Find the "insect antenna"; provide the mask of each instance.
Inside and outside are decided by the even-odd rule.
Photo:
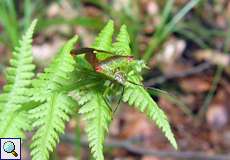
[[[170,96],[167,92],[153,87],[147,87],[141,84],[138,84],[129,80],[127,80],[128,82],[134,85],[136,85],[144,88],[150,91],[152,92],[150,93],[157,95],[164,96],[168,95],[166,96]]]
[[[193,114],[189,108],[184,102],[179,100],[178,102],[178,98],[174,95],[170,94],[167,92],[160,89],[159,89],[152,87],[145,87],[144,85],[133,83],[135,82],[129,81],[128,82],[134,85],[140,86],[146,89],[146,91],[147,89],[149,93],[154,96],[161,96],[165,98],[169,101],[173,103],[179,107],[183,112],[189,116],[193,115]]]
[[[86,47],[84,48],[78,48],[80,49],[74,48],[76,49],[71,50],[70,54],[73,56],[79,55],[82,54],[86,54],[84,53],[89,54],[95,54],[100,52],[103,53],[113,55],[113,53],[108,51],[102,50],[91,48]]]

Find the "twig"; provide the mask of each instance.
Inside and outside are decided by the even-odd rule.
[[[209,155],[206,153],[198,152],[194,152],[166,151],[159,151],[145,148],[136,146],[129,140],[124,140],[126,141],[120,140],[110,139],[106,139],[105,144],[106,147],[121,148],[122,148],[128,151],[129,152],[139,155],[149,155],[164,158],[174,158],[178,160],[184,159],[189,160],[230,160],[230,155]],[[67,134],[62,136],[62,140],[68,143],[74,143],[74,136],[71,134]],[[85,137],[81,139],[81,144],[86,147],[88,147],[88,142],[86,138]]]
[[[177,106],[187,115],[193,118],[194,116],[192,112],[186,104],[180,100],[177,100],[179,99],[175,96],[164,91],[158,90],[159,89],[149,87],[149,90],[148,87],[145,88],[147,88],[149,93],[154,96],[159,96],[163,97],[167,100],[171,102]]]
[[[157,78],[151,79],[146,82],[144,82],[144,85],[148,87],[149,86],[151,86],[155,84],[159,84],[164,82],[170,79],[176,78],[180,78],[193,75],[201,72],[209,68],[210,68],[211,64],[206,62],[186,71],[172,74],[171,75],[161,76]],[[166,99],[172,102],[178,106],[185,114],[193,117],[194,116],[190,109],[189,108],[184,102],[180,101],[177,100],[179,99],[174,96],[167,96],[163,95]]]
[[[156,84],[161,84],[168,80],[176,78],[181,78],[189,76],[200,73],[210,68],[211,66],[211,64],[207,62],[203,63],[186,71],[182,72],[174,73],[175,74],[170,74],[165,76],[161,76],[156,78],[151,79],[145,82],[144,83],[145,86],[152,86]]]

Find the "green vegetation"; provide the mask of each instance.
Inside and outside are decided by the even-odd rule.
[[[32,140],[31,149],[32,160],[42,160],[49,159],[49,152],[53,152],[59,140],[60,134],[64,133],[65,124],[74,113],[79,109],[79,113],[82,114],[87,123],[86,128],[90,147],[94,158],[98,160],[103,160],[103,143],[111,121],[113,117],[111,98],[119,94],[121,89],[124,89],[123,101],[135,106],[139,110],[146,113],[150,119],[154,120],[174,147],[177,148],[177,144],[166,116],[153,100],[145,89],[141,85],[141,71],[145,66],[141,60],[137,60],[129,61],[124,58],[122,61],[114,59],[104,66],[103,72],[95,72],[93,66],[87,62],[84,56],[77,56],[73,58],[70,53],[78,39],[78,35],[74,37],[65,44],[50,65],[46,68],[43,73],[38,74],[35,79],[31,80],[34,76],[33,69],[31,49],[32,35],[36,22],[35,20],[20,42],[18,47],[15,48],[14,56],[11,60],[11,67],[8,68],[7,77],[7,84],[4,88],[0,101],[1,115],[0,125],[2,126],[0,132],[1,137],[23,137],[25,131],[35,130]],[[112,38],[114,29],[113,21],[109,21],[103,30],[102,30],[92,46],[93,48],[108,51],[114,50],[115,55],[110,55],[109,59],[117,55],[131,55],[131,51],[129,47],[129,39],[125,24],[123,25],[117,37],[116,42],[112,43]],[[127,81],[121,82],[117,80],[115,76],[118,72],[124,74]],[[99,60],[104,60],[109,56],[105,53],[97,54]],[[135,85],[131,81],[140,85]]]

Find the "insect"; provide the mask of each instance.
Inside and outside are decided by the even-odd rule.
[[[85,54],[85,57],[88,62],[94,67],[95,71],[99,72],[109,63],[110,63],[115,60],[116,61],[120,61],[127,60],[128,62],[133,60],[134,59],[133,56],[129,56],[115,55],[114,53],[107,51],[91,48],[87,48],[88,47],[84,48],[74,49],[69,53],[73,56],[76,56],[81,54]],[[98,60],[96,54],[106,54],[111,55],[110,57],[103,60]]]
[[[150,87],[145,87],[144,85],[133,82],[129,80],[128,79],[125,70],[130,70],[129,65],[131,63],[135,61],[133,56],[130,56],[116,55],[113,53],[108,51],[100,50],[92,48],[82,48],[78,49],[73,49],[70,54],[73,56],[84,54],[86,59],[92,66],[97,73],[99,73],[103,74],[108,78],[111,80],[114,80],[121,85],[122,85],[122,92],[114,111],[115,113],[118,107],[121,102],[124,92],[125,88],[125,86],[127,82],[131,84],[145,88],[145,89],[150,91],[150,93],[157,95],[165,96],[169,96],[166,92],[156,88]],[[103,60],[99,60],[96,55],[97,54],[104,54],[102,53],[106,54],[111,55],[111,56]],[[111,85],[113,84],[112,82]]]

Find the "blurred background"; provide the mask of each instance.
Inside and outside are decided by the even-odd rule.
[[[148,72],[143,73],[145,86],[155,87],[166,91],[177,98],[161,95],[153,97],[167,114],[179,145],[179,150],[175,151],[167,141],[159,129],[141,113],[123,104],[119,108],[113,120],[108,138],[105,145],[105,155],[107,160],[175,160],[179,159],[204,160],[230,160],[230,100],[230,55],[230,0],[224,0],[32,0],[0,0],[0,93],[5,81],[4,72],[12,53],[13,47],[17,45],[19,38],[35,17],[39,19],[33,43],[33,51],[34,61],[37,66],[37,71],[42,71],[44,67],[48,65],[58,50],[65,41],[77,33],[80,37],[80,42],[79,46],[86,47],[91,45],[95,37],[109,19],[115,20],[116,32],[122,24],[126,24],[130,35],[132,52],[137,59],[144,59],[150,68]],[[67,124],[66,134],[62,136],[61,141],[51,159],[60,160],[84,160],[91,159],[84,131],[84,124],[81,118],[76,116]],[[23,150],[24,159],[30,159],[27,145],[30,143],[28,139]]]

